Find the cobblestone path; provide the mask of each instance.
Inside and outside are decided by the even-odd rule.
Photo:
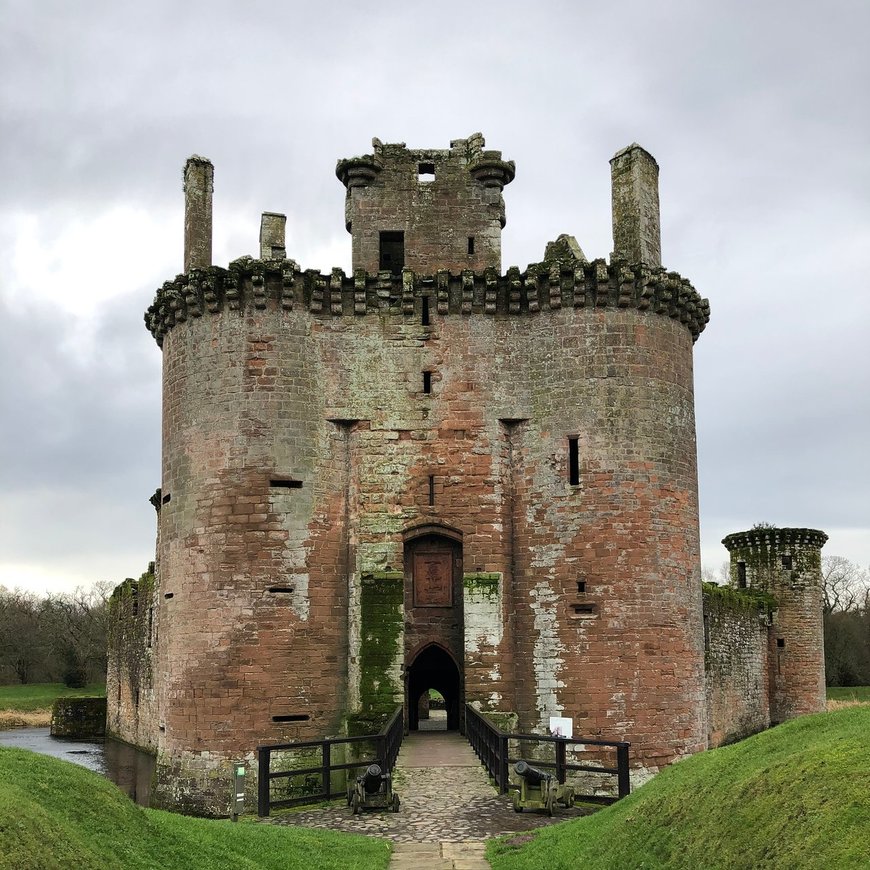
[[[394,842],[394,853],[390,866],[391,870],[428,870],[432,868],[463,868],[475,870],[489,866],[483,857],[484,841],[499,834],[525,831],[585,814],[581,809],[558,809],[554,818],[534,812],[514,813],[509,797],[500,795],[489,783],[487,774],[465,738],[454,732],[413,732],[404,739],[394,773],[394,788],[402,800],[399,813],[371,811],[355,817],[343,802],[273,817],[270,823],[330,829],[382,837]]]

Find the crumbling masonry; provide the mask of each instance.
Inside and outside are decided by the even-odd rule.
[[[336,174],[347,190],[345,220],[353,245],[353,273],[305,271],[286,256],[283,215],[263,214],[259,258],[243,257],[222,268],[211,265],[212,164],[199,156],[186,162],[185,272],[161,287],[145,321],[163,353],[163,452],[156,571],[117,589],[108,685],[110,733],[157,753],[157,796],[162,805],[219,816],[228,812],[231,763],[252,760],[256,745],[368,730],[401,703],[409,728],[416,728],[420,696],[431,687],[445,695],[450,726],[460,727],[464,702],[526,730],[546,729],[550,715],[573,717],[575,733],[630,741],[636,781],[685,756],[823,704],[818,559],[824,535],[810,530],[755,530],[725,539],[733,558],[734,590],[701,589],[691,346],[708,322],[709,307],[687,280],[661,266],[657,163],[636,144],[612,158],[614,254],[590,262],[570,235],[548,244],[542,263],[500,271],[505,189],[516,169],[476,134],[443,150],[415,150],[374,140],[372,154],[339,161]]]

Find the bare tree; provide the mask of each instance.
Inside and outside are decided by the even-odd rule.
[[[824,613],[842,612],[858,610],[865,606],[870,592],[870,573],[844,557],[833,555],[822,557],[822,582],[824,606]]]

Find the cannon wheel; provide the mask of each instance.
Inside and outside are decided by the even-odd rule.
[[[398,813],[400,805],[400,800],[398,795],[394,793],[391,804],[392,811],[395,813]]]
[[[360,798],[357,792],[354,792],[352,798],[351,803],[352,811],[354,815],[359,815],[361,812]]]

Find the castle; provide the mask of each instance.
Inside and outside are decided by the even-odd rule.
[[[570,235],[548,244],[541,263],[501,272],[504,191],[516,169],[476,134],[439,151],[373,141],[373,153],[339,161],[336,174],[346,188],[345,223],[352,237],[353,273],[305,271],[286,256],[284,215],[263,214],[259,258],[242,257],[222,269],[211,264],[213,166],[196,155],[185,164],[185,273],[161,286],[145,320],[163,354],[163,453],[155,572],[116,589],[107,691],[109,733],[157,754],[157,803],[214,816],[228,813],[232,764],[252,760],[256,745],[371,731],[398,705],[404,705],[407,727],[417,728],[418,702],[430,687],[443,693],[450,728],[461,727],[465,702],[521,731],[546,730],[550,716],[572,717],[576,734],[629,741],[636,782],[680,758],[824,704],[819,566],[824,533],[800,529],[755,529],[725,539],[732,556],[733,589],[703,588],[700,579],[692,346],[709,320],[709,307],[687,280],[661,266],[657,162],[636,144],[611,159],[614,250],[609,260],[589,260]]]

